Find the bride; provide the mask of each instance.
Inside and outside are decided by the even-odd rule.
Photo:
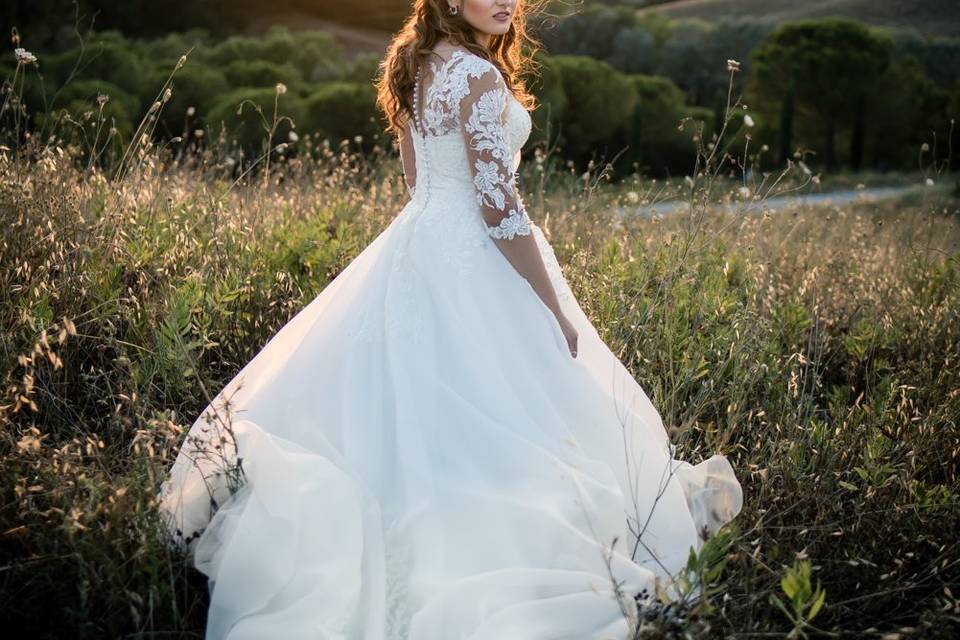
[[[568,286],[548,241],[527,212],[515,184],[515,171],[531,129],[530,98],[517,75],[526,62],[525,0],[415,0],[411,15],[382,62],[378,101],[399,141],[404,175],[411,197],[384,231],[262,348],[196,419],[161,490],[161,506],[174,540],[188,549],[211,585],[207,638],[316,638],[354,640],[518,640],[628,638],[631,609],[641,591],[678,595],[675,579],[691,552],[741,509],[742,490],[726,458],[718,454],[696,465],[675,459],[661,418],[640,386],[599,337]]]

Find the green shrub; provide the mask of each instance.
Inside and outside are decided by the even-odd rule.
[[[359,135],[369,144],[382,130],[382,124],[378,119],[375,104],[375,88],[371,85],[343,82],[333,82],[322,86],[307,98],[305,129],[316,133],[318,137],[330,139],[332,143]]]
[[[141,59],[139,48],[134,44],[114,34],[100,34],[96,40],[88,44],[81,57],[80,51],[76,49],[70,51],[60,59],[58,81],[62,84],[68,78],[64,74],[69,72],[78,59],[80,60],[77,77],[81,79],[98,79],[108,81],[118,86],[131,95],[139,95],[146,69]]]
[[[290,64],[278,64],[264,60],[238,60],[227,65],[224,69],[224,75],[231,86],[236,87],[272,87],[281,82],[289,87],[295,87],[301,84],[303,79],[299,71]]]
[[[275,114],[278,120],[284,116],[291,118],[298,129],[304,118],[304,102],[302,98],[289,92],[279,97],[276,115],[273,108],[278,97],[275,88],[240,88],[222,96],[215,101],[207,118],[208,127],[213,129],[212,133],[217,134],[221,127],[225,128],[227,138],[235,140],[245,151],[259,155],[262,151],[267,133],[273,122]],[[287,140],[293,127],[288,120],[284,120],[278,125],[270,146],[276,145]]]
[[[345,69],[342,49],[330,33],[317,31],[296,33],[296,48],[289,60],[299,71],[304,78],[311,82],[320,82],[341,79],[358,79],[354,76],[346,77],[345,72],[355,68],[356,64]],[[364,60],[368,56],[359,56],[356,61],[362,65]],[[374,56],[378,61],[380,56]]]
[[[696,149],[690,139],[691,131],[688,127],[682,131],[678,130],[678,122],[686,115],[692,115],[699,119],[707,119],[704,131],[711,131],[710,111],[688,109],[684,103],[684,92],[668,78],[638,74],[629,77],[638,98],[632,113],[628,141],[630,148],[622,159],[630,163],[637,162],[641,170],[655,172],[667,168],[679,171],[692,165]]]
[[[227,93],[230,87],[223,73],[218,70],[188,62],[186,66],[176,71],[171,84],[172,94],[170,99],[161,111],[158,132],[172,136],[181,134],[186,126],[192,128],[201,126],[207,122],[206,118],[217,99]],[[143,104],[148,105],[154,100],[170,75],[170,70],[157,70],[150,74],[145,82],[141,98]],[[194,117],[188,122],[187,110],[192,106],[196,111]]]
[[[608,160],[620,149],[637,101],[636,89],[627,76],[619,72],[607,63],[584,56],[562,56],[553,56],[553,63],[559,72],[567,104],[560,121],[562,128],[562,140],[568,157],[583,161],[590,158],[594,152],[605,154]]]
[[[552,57],[539,51],[535,57],[540,69],[528,88],[534,93],[539,106],[531,115],[533,122],[533,130],[528,144],[534,145],[547,140],[548,135],[553,139],[558,133],[556,125],[563,119],[567,101],[564,91],[561,73],[555,64]]]
[[[115,85],[101,80],[79,80],[69,84],[61,91],[49,112],[36,113],[35,128],[47,132],[56,131],[64,141],[75,144],[88,151],[95,147],[99,148],[106,144],[109,136],[111,150],[118,151],[131,140],[135,127],[135,123],[139,122],[140,109],[138,100]],[[101,109],[98,99],[101,94],[107,98]]]

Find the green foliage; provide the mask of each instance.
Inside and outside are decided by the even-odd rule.
[[[115,84],[131,95],[139,95],[143,87],[145,67],[138,47],[115,32],[107,32],[98,35],[95,39],[88,43],[78,73],[80,77],[101,79]],[[69,70],[79,55],[79,50],[72,50],[65,55],[58,72],[58,79],[61,83],[67,80],[63,73]]]
[[[679,576],[680,592],[687,597],[695,597],[697,602],[696,608],[701,615],[708,615],[715,610],[713,599],[726,591],[726,586],[721,578],[726,570],[729,556],[735,543],[735,525],[731,524],[705,540],[699,550],[691,549],[685,566]]]
[[[826,598],[826,592],[820,585],[819,580],[814,588],[811,578],[811,562],[805,559],[797,561],[793,566],[786,568],[780,582],[782,591],[787,597],[790,608],[776,595],[771,594],[770,599],[788,618],[793,626],[787,637],[801,637],[806,638],[810,623],[822,609]]]
[[[917,166],[918,150],[924,142],[932,142],[930,131],[949,133],[949,116],[956,117],[960,114],[960,109],[949,110],[949,94],[926,77],[916,58],[909,57],[894,63],[873,85],[865,117],[867,126],[866,153],[875,166],[890,167]],[[929,155],[923,162],[929,162]]]
[[[539,66],[538,76],[531,81],[529,87],[537,101],[539,106],[531,115],[533,125],[530,138],[529,144],[534,145],[545,143],[551,143],[557,134],[556,124],[562,121],[567,103],[566,95],[564,91],[561,73],[554,63],[554,59],[541,51],[536,54],[536,61]]]
[[[333,82],[323,86],[305,100],[305,120],[307,129],[316,132],[317,137],[330,139],[331,143],[338,143],[343,139],[351,139],[355,136],[362,136],[369,147],[384,128],[375,108],[375,90],[372,85],[343,82]]]
[[[753,92],[759,99],[780,103],[788,93],[792,95],[798,112],[809,114],[805,122],[808,128],[820,137],[824,166],[833,170],[836,160],[835,141],[838,131],[846,126],[856,126],[855,121],[864,117],[857,107],[867,99],[877,81],[890,65],[893,42],[888,35],[870,30],[859,22],[845,19],[824,19],[789,23],[780,27],[752,53]]]
[[[674,167],[691,166],[694,158],[695,149],[687,134],[677,128],[683,116],[692,115],[685,104],[683,91],[668,79],[656,76],[632,75],[629,79],[638,98],[630,119],[630,131],[628,139],[632,146],[625,156],[624,161],[638,164],[645,173],[651,173],[662,167]],[[709,121],[704,130],[710,130],[709,118],[704,114],[697,114]]]
[[[172,95],[159,115],[160,121],[158,128],[160,133],[170,137],[183,134],[184,130],[203,126],[207,121],[207,117],[216,101],[228,91],[230,85],[222,72],[216,69],[189,63],[175,72],[171,84]],[[169,69],[160,69],[149,75],[144,85],[149,88],[141,94],[141,104],[145,105],[156,99],[158,88],[162,87],[171,73]],[[194,116],[189,116],[188,111],[193,106]]]
[[[215,134],[223,127],[229,134],[246,152],[256,155],[263,153],[263,148],[275,119],[286,117],[291,119],[292,123],[286,120],[279,123],[270,142],[271,147],[286,141],[289,137],[289,132],[304,121],[305,107],[304,100],[295,94],[287,93],[278,97],[275,87],[258,89],[250,88],[235,90],[218,98],[210,109],[207,121]]]
[[[296,33],[296,47],[289,60],[308,82],[324,82],[342,78],[348,80],[372,79],[373,75],[365,76],[363,69],[369,66],[372,58],[375,65],[380,57],[369,54],[357,56],[353,63],[345,63],[342,49],[330,33],[322,31]]]
[[[34,124],[39,130],[58,133],[65,142],[76,144],[87,152],[85,157],[106,145],[117,155],[130,141],[134,132],[134,121],[139,113],[139,104],[137,99],[111,83],[97,80],[79,80],[67,86],[57,95],[56,107],[49,112],[39,114]],[[99,100],[104,95],[107,99],[101,108]]]
[[[607,151],[607,161],[620,149],[622,137],[626,132],[637,101],[636,89],[629,79],[608,64],[585,56],[553,56],[552,64],[558,73],[567,104],[558,120],[566,157],[586,161],[593,153]]]
[[[302,77],[295,67],[289,64],[278,64],[265,60],[237,60],[228,64],[224,69],[224,76],[231,85],[237,87],[273,87],[279,82],[291,87],[297,87],[302,81]]]

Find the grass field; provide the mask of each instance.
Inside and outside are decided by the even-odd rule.
[[[536,152],[521,169],[527,207],[553,244],[571,287],[603,338],[644,387],[686,459],[696,461],[714,451],[728,454],[744,486],[745,509],[691,566],[690,579],[705,588],[699,605],[664,609],[647,616],[637,637],[955,637],[960,628],[960,506],[957,502],[960,470],[960,207],[951,175],[905,176],[902,181],[931,184],[901,200],[764,212],[763,199],[789,189],[810,189],[815,178],[801,161],[750,182],[726,176],[718,142],[690,177],[665,184],[638,176],[615,186],[601,167],[577,174],[546,152]],[[310,302],[391,220],[408,198],[396,157],[379,148],[364,156],[350,143],[324,145],[304,134],[258,173],[239,175],[234,157],[214,146],[173,153],[142,140],[108,171],[84,160],[84,150],[43,140],[0,149],[0,520],[0,598],[7,629],[20,629],[29,638],[201,638],[208,594],[202,576],[164,543],[156,510],[156,491],[186,429],[207,402],[296,312]],[[615,212],[668,199],[685,199],[688,210],[664,217],[623,218]],[[722,212],[717,203],[759,203],[759,213]],[[858,182],[858,176],[823,176],[820,184]]]

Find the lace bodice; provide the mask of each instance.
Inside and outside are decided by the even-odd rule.
[[[456,49],[441,63],[431,62],[429,72],[418,71],[414,95],[414,117],[407,127],[409,135],[405,166],[410,166],[410,155],[414,157],[415,171],[408,171],[407,184],[412,196],[423,198],[442,191],[469,192],[479,207],[489,236],[500,239],[510,239],[531,233],[530,220],[517,190],[515,173],[519,164],[520,150],[530,135],[532,124],[530,116],[509,90],[503,77],[491,62],[466,50]]]

